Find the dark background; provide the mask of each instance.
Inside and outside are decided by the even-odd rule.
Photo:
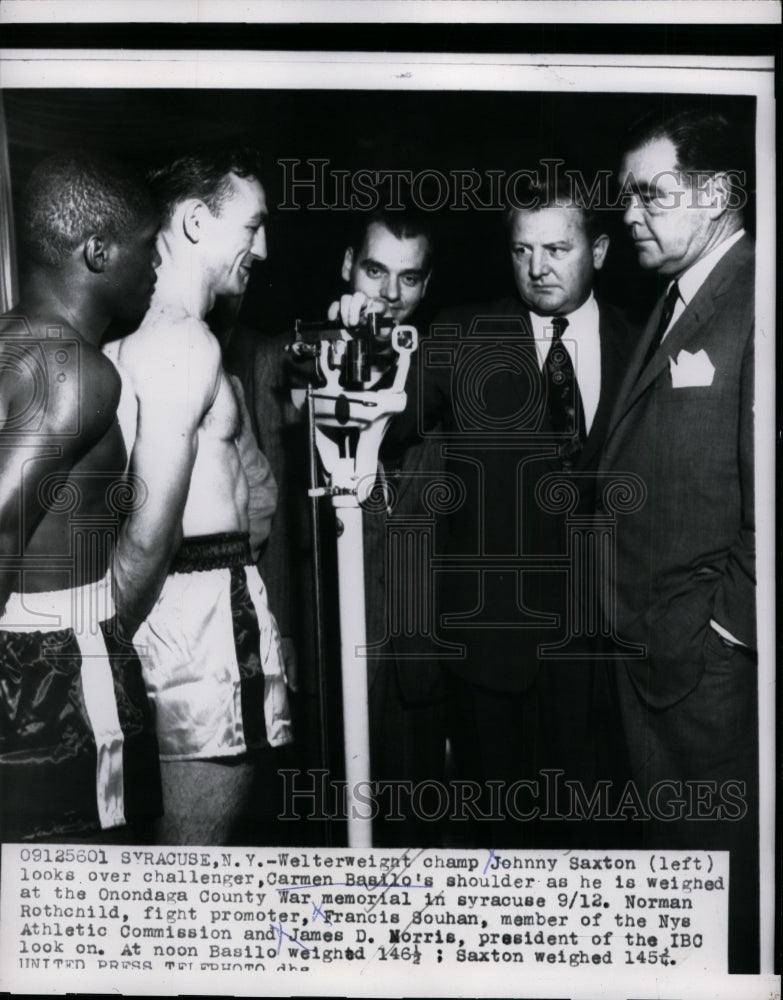
[[[262,335],[286,329],[294,318],[322,318],[328,303],[341,288],[339,272],[351,219],[350,211],[308,209],[309,193],[301,190],[293,196],[301,208],[282,212],[284,169],[277,161],[290,157],[303,161],[296,170],[308,174],[307,158],[329,159],[329,170],[439,170],[500,170],[537,169],[541,158],[562,158],[566,167],[583,171],[589,183],[597,170],[616,170],[629,126],[647,111],[669,110],[694,102],[730,112],[738,124],[738,169],[744,167],[743,147],[752,149],[755,99],[734,97],[696,98],[658,94],[445,91],[201,90],[42,89],[4,91],[14,203],[18,204],[26,178],[37,160],[55,151],[80,147],[108,151],[144,167],[167,160],[193,144],[244,144],[259,148],[265,165],[264,178],[271,214],[268,231],[269,260],[255,267],[242,310],[243,324]],[[513,288],[499,210],[456,211],[445,208],[431,212],[436,244],[435,268],[421,322],[439,306],[493,298]],[[656,293],[655,282],[641,272],[621,221],[622,211],[607,212],[605,222],[613,242],[598,290],[640,320],[647,312]],[[489,198],[489,180],[478,190],[481,201]],[[382,203],[389,193],[388,182],[380,188]]]

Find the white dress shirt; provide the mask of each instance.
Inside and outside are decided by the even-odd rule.
[[[589,434],[599,402],[601,383],[601,355],[599,329],[599,312],[597,303],[592,293],[577,310],[567,316],[568,326],[563,333],[562,342],[571,358],[583,406],[585,422],[585,435]],[[535,340],[539,369],[542,370],[553,337],[552,316],[543,316],[530,312],[530,318]]]
[[[725,240],[702,258],[698,260],[678,278],[679,296],[674,308],[671,319],[661,339],[664,340],[667,335],[701,287],[713,269],[732,246],[736,244],[745,234],[745,229],[740,229]],[[671,287],[671,281],[666,290]]]

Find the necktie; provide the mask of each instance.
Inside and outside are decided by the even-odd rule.
[[[552,322],[553,336],[543,369],[547,404],[552,429],[565,437],[560,446],[560,457],[565,468],[572,467],[582,447],[584,440],[584,411],[571,357],[562,342],[562,336],[569,323],[566,317],[553,317]]]
[[[670,286],[665,298],[662,310],[656,330],[655,334],[648,348],[642,368],[643,371],[647,366],[659,346],[672,318],[673,313],[680,296],[679,286],[676,280]]]

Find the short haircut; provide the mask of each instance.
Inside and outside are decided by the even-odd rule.
[[[735,209],[745,204],[745,196],[752,191],[753,185],[749,171],[750,159],[745,126],[730,119],[726,114],[707,108],[690,107],[667,115],[647,115],[632,126],[626,148],[630,152],[658,140],[669,140],[674,147],[677,159],[675,168],[694,177],[708,177],[718,173],[725,173]]]
[[[591,242],[606,231],[606,227],[600,214],[591,203],[587,201],[579,185],[574,183],[573,178],[577,173],[574,169],[555,172],[554,176],[546,175],[543,179],[529,178],[520,187],[513,202],[508,203],[504,211],[503,219],[507,235],[509,235],[514,218],[520,212],[533,212],[553,207],[577,208],[582,216],[586,233]]]
[[[647,116],[632,126],[627,149],[637,149],[659,139],[669,139],[677,152],[677,168],[684,171],[696,171],[704,173],[716,173],[734,168],[737,164],[737,133],[724,114],[691,108],[663,116]]]
[[[232,196],[231,173],[243,178],[260,178],[260,165],[258,153],[246,147],[236,147],[227,149],[201,150],[183,155],[165,165],[148,171],[148,179],[165,221],[170,219],[177,204],[190,199],[197,199],[205,203],[212,215],[220,215],[223,206]]]
[[[57,268],[61,268],[72,253],[91,235],[97,235],[108,241],[123,242],[146,220],[157,216],[156,207],[142,175],[126,164],[100,154],[76,151],[56,154],[40,162],[32,172],[25,188],[19,229],[21,253],[27,264]]]
[[[360,251],[371,225],[376,224],[384,227],[397,239],[413,239],[422,236],[427,242],[427,252],[425,256],[424,269],[428,272],[431,267],[434,245],[432,226],[428,217],[417,210],[406,208],[401,210],[379,209],[369,213],[355,213],[351,231],[350,244],[355,258]]]

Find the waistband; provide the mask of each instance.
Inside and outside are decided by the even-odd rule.
[[[227,568],[238,568],[253,564],[249,540],[249,532],[225,532],[200,536],[194,536],[184,539],[170,566],[169,574],[188,573]]]
[[[95,632],[98,623],[110,620],[115,612],[110,571],[101,579],[78,587],[57,591],[33,593],[12,593],[0,618],[0,630],[15,632],[50,632],[69,628],[79,635]]]

